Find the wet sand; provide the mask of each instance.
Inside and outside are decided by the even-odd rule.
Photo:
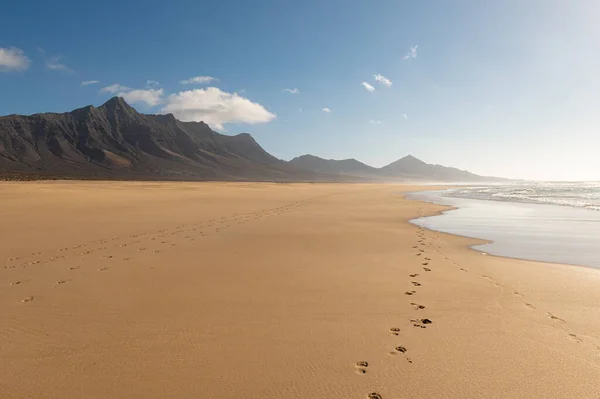
[[[595,210],[575,207],[545,204],[473,199],[448,196],[436,191],[427,191],[408,195],[407,198],[451,206],[453,209],[438,215],[417,219],[413,223],[428,229],[463,236],[476,238],[490,241],[473,247],[480,251],[500,256],[538,261],[600,268],[600,212]]]
[[[415,186],[207,183],[40,182],[42,183],[0,183],[0,391],[3,398],[405,398],[415,397],[458,398],[598,398],[600,391],[600,270],[485,256],[466,248],[476,241],[426,230],[408,223],[409,219],[442,211],[441,206],[403,199],[400,191],[417,191]]]

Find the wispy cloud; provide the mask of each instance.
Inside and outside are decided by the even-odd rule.
[[[160,86],[160,82],[155,80],[147,80],[146,82],[146,86],[149,88]]]
[[[372,124],[381,124],[382,122],[378,120],[370,120],[369,123]]]
[[[300,93],[299,89],[297,88],[291,89],[287,88],[282,91],[287,92],[291,94],[296,94]]]
[[[132,90],[129,87],[118,84],[111,84],[113,85],[106,86],[100,89],[100,92],[107,93],[114,93]]]
[[[60,60],[63,58],[61,55],[49,55],[44,49],[38,48],[38,50],[44,60],[44,63],[47,69],[56,71],[60,71],[68,73],[72,73],[75,72]]]
[[[188,79],[179,81],[182,84],[207,84],[217,80],[219,79],[209,76],[195,76],[197,77],[192,77]]]
[[[388,87],[391,87],[393,83],[391,80],[380,74],[376,74],[375,76],[374,74],[374,79],[384,85]]]
[[[199,89],[184,91],[171,95],[165,100],[166,104],[161,110],[161,112],[168,113],[172,113],[179,119],[183,121],[202,121],[221,130],[224,129],[223,125],[227,123],[245,123],[252,124],[268,122],[276,118],[276,115],[268,111],[263,105],[254,102],[236,93],[230,93],[224,92],[215,87],[210,87],[205,89]]]
[[[417,51],[418,45],[414,45],[416,46],[410,46],[410,50],[409,51],[403,58],[404,59],[408,59],[417,58]]]
[[[86,86],[101,83],[97,80],[89,80],[87,81],[83,81],[81,82],[81,86]]]
[[[333,112],[332,111],[332,110],[328,108],[324,108],[323,107],[322,112],[329,113]]]
[[[29,66],[30,62],[29,58],[25,56],[23,50],[14,47],[6,48],[0,48],[0,72],[8,72],[21,71],[26,70]]]
[[[364,88],[370,92],[376,91],[375,90],[375,88],[367,82],[364,81],[360,83]]]
[[[120,92],[117,95],[124,98],[128,102],[133,104],[138,103],[144,103],[149,106],[154,106],[160,104],[162,101],[162,97],[164,93],[163,88],[155,90],[156,89],[139,89]]]
[[[403,115],[403,116],[405,120],[408,120],[408,116],[405,112]]]

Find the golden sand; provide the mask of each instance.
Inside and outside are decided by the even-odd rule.
[[[519,398],[598,398],[600,394],[600,271],[593,269],[483,256],[466,248],[473,240],[419,229],[407,220],[441,211],[442,207],[403,199],[400,193],[417,187],[385,185],[359,185],[203,183],[40,182],[0,184],[0,398],[325,398]]]

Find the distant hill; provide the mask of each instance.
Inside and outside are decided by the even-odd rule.
[[[140,114],[120,97],[115,97],[98,107],[88,106],[65,113],[44,113],[27,116],[13,115],[0,117],[0,178],[30,179],[43,178],[107,179],[227,180],[290,181],[397,181],[414,179],[448,181],[471,181],[492,180],[468,172],[436,165],[430,165],[410,156],[378,169],[353,159],[339,160],[327,160],[311,155],[303,155],[288,162],[278,159],[267,152],[247,133],[231,136],[218,133],[202,122],[180,122],[172,114],[160,115]]]
[[[288,162],[299,169],[311,170],[318,172],[339,175],[367,177],[375,177],[378,173],[378,169],[372,167],[353,159],[337,160],[325,159],[310,155],[302,155],[304,156],[297,157]]]
[[[404,157],[392,163],[381,168],[375,168],[360,162],[353,159],[343,160],[327,160],[311,155],[304,155],[293,159],[289,162],[295,166],[305,169],[320,172],[325,172],[339,175],[367,177],[381,181],[404,181],[421,180],[447,182],[491,182],[505,180],[500,178],[480,176],[472,173],[455,168],[436,165],[428,164],[410,155]]]

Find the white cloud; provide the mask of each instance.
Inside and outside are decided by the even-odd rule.
[[[168,113],[172,113],[179,119],[183,121],[202,121],[219,129],[223,129],[223,124],[228,123],[245,123],[252,124],[268,122],[276,118],[276,115],[268,111],[265,107],[246,98],[241,96],[237,93],[228,93],[214,87],[210,87],[205,89],[197,89],[185,91],[170,95],[166,100],[166,105],[161,110],[161,112]]]
[[[160,86],[160,82],[155,80],[147,80],[146,83],[146,85],[148,88],[153,87]]]
[[[417,58],[417,51],[418,45],[414,45],[416,46],[410,46],[410,49],[409,52],[402,58],[405,59]]]
[[[38,47],[38,50],[44,60],[46,68],[50,70],[61,71],[68,73],[73,73],[74,71],[70,68],[60,61],[63,57],[60,55],[48,55],[46,51]]]
[[[157,90],[153,89],[139,89],[122,92],[119,92],[117,95],[124,98],[127,102],[132,104],[139,103],[144,103],[149,106],[153,106],[157,105],[161,103],[164,92],[162,88]]]
[[[107,93],[114,93],[131,90],[129,87],[118,84],[114,84],[107,86],[100,89],[100,92]]]
[[[403,116],[405,120],[408,120],[408,116],[405,112],[403,115]]]
[[[213,77],[207,76],[198,76],[196,77],[192,77],[186,80],[181,80],[180,83],[183,84],[207,84],[217,80],[219,79]]]
[[[374,75],[375,80],[388,87],[391,87],[393,83],[392,82],[391,80],[380,74],[375,74],[377,75]]]
[[[382,122],[378,120],[370,120],[369,123],[372,124],[381,124]]]
[[[287,88],[282,91],[287,92],[291,94],[296,94],[300,93],[299,89],[297,88],[291,89]]]
[[[64,64],[60,62],[60,56],[52,56],[46,60],[46,67],[51,70],[57,70],[72,73],[73,71],[72,69],[68,67]]]
[[[327,108],[323,108],[322,111],[326,113],[331,113],[332,111],[331,109]]]
[[[25,56],[23,50],[14,47],[8,48],[0,48],[0,72],[22,71],[27,69],[30,63],[29,58]]]
[[[83,81],[81,82],[81,86],[86,86],[101,83],[97,80],[90,80],[88,81]]]
[[[375,90],[375,88],[371,85],[368,83],[363,81],[362,83],[361,81],[361,85],[365,87],[365,89],[369,91],[370,92],[376,91]]]

